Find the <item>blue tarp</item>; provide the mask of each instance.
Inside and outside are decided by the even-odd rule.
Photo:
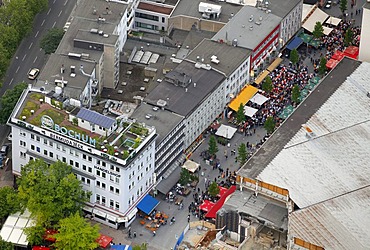
[[[285,47],[289,50],[297,49],[303,42],[303,41],[300,37],[296,37]]]
[[[137,206],[137,208],[143,212],[148,215],[151,214],[151,213],[159,203],[159,201],[151,196],[152,195],[147,194],[140,202]]]
[[[129,245],[112,245],[110,249],[113,250],[132,250],[132,247]]]

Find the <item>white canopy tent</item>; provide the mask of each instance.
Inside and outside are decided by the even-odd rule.
[[[266,102],[269,98],[266,97],[258,93],[256,93],[250,100],[250,101],[259,105],[261,105]]]
[[[231,139],[234,135],[237,130],[236,128],[229,126],[228,126],[221,124],[221,125],[218,129],[216,133],[217,136],[219,136],[223,137],[227,139]]]
[[[332,31],[334,29],[325,26],[321,26],[323,27],[323,32],[325,35],[329,35]]]
[[[341,19],[336,17],[330,16],[326,21],[325,23],[328,24],[336,26],[343,20]]]
[[[193,173],[196,172],[196,171],[199,167],[201,165],[193,161],[189,160],[187,160],[182,167],[183,168],[187,169],[188,171]]]
[[[251,117],[259,110],[248,106],[245,106],[244,109],[244,114],[249,117]]]
[[[34,225],[34,220],[30,218],[30,214],[27,209],[23,214],[17,213],[9,216],[6,220],[2,228],[1,229],[0,234],[1,238],[5,241],[10,242],[17,246],[26,247],[27,247],[28,244],[27,237],[23,230],[28,227],[30,227]]]
[[[306,19],[302,25],[303,28],[310,32],[313,32],[316,22],[320,22],[322,24],[328,19],[329,15],[325,13],[325,12],[318,8],[316,8],[310,16]]]

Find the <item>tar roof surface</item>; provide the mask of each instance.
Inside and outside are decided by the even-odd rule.
[[[241,47],[253,50],[280,24],[281,18],[271,13],[267,13],[254,7],[250,6],[244,6],[211,40],[220,41],[218,40],[228,41],[232,41],[237,38],[238,47]],[[253,15],[253,22],[249,22],[249,18]],[[254,26],[251,31],[250,26]],[[261,23],[258,25],[255,23],[257,22]],[[262,17],[262,20],[259,18]]]
[[[184,61],[175,68],[175,69],[168,74],[184,73],[192,79],[192,83],[187,87],[187,93],[185,88],[164,81],[156,87],[153,91],[149,93],[145,100],[149,103],[156,105],[158,100],[162,100],[167,101],[166,109],[186,117],[190,113],[200,105],[204,98],[208,96],[211,92],[221,84],[225,78],[223,75],[213,70],[197,69],[193,63]],[[192,86],[195,81],[196,87]],[[183,81],[183,77],[179,80]]]
[[[55,80],[60,80],[67,81],[66,87],[63,89],[65,97],[70,97],[79,99],[80,95],[84,89],[88,81],[89,77],[84,75],[80,72],[80,66],[83,65],[85,70],[83,71],[90,75],[93,71],[96,63],[91,62],[72,59],[67,56],[60,55],[56,54],[51,54],[44,68],[39,75],[38,80],[35,84],[36,87],[42,87],[46,90],[54,90],[56,85],[55,84]],[[75,66],[75,76],[71,78],[71,70],[70,66]],[[65,69],[63,75],[61,72],[61,68],[63,64]]]
[[[110,45],[114,46],[116,43],[118,39],[118,36],[116,35],[108,34],[107,33],[108,37],[104,37],[103,35],[96,34],[86,30],[79,30],[76,35],[75,40],[79,41],[90,42],[94,42],[100,44]]]
[[[324,81],[321,82],[316,88],[292,114],[249,160],[238,172],[239,175],[255,179],[281,151],[284,147],[302,127],[322,105],[338,88],[346,79],[361,63],[359,62],[345,57],[337,66],[337,67],[328,74]]]
[[[86,0],[84,1],[79,1],[78,5],[76,5],[75,17],[79,17],[88,19],[96,21],[100,17],[105,19],[107,23],[111,23],[117,25],[121,19],[123,14],[127,8],[127,4],[123,3],[101,0]]]
[[[224,73],[227,77],[231,75],[249,56],[251,51],[247,49],[236,47],[222,43],[221,43],[207,39],[205,39],[185,58],[189,60],[197,63],[197,56],[204,59],[204,63],[209,64],[214,68]],[[217,56],[220,62],[217,64],[211,62],[211,56]]]
[[[274,1],[269,1],[269,5],[268,10],[269,8],[272,12],[271,13],[283,18],[289,14],[293,8],[294,8],[300,3],[302,3],[302,0],[272,0]]]
[[[145,123],[147,125],[155,127],[158,135],[157,139],[157,146],[181,121],[185,118],[170,111],[159,109],[156,111],[152,110],[154,106],[143,102],[138,108],[136,108],[131,117],[137,120],[137,121]],[[148,114],[150,117],[149,119],[147,118]]]
[[[240,5],[234,5],[229,3],[223,2],[212,2],[204,0],[192,0],[190,4],[189,1],[185,0],[180,0],[175,9],[172,13],[171,17],[180,16],[188,16],[198,18],[203,20],[202,15],[199,11],[199,3],[202,2],[206,2],[212,4],[220,5],[222,8],[221,14],[219,19],[209,19],[209,21],[215,21],[225,23],[227,23],[232,14],[234,15],[243,7]]]

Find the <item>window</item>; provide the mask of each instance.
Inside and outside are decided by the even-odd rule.
[[[96,201],[100,203],[100,195],[98,194],[96,194]]]
[[[114,204],[114,202],[111,198],[110,200],[110,208],[113,208]]]
[[[104,172],[102,172],[102,178],[106,178],[106,173]]]
[[[116,201],[115,205],[115,209],[118,210],[119,210],[119,202]]]
[[[102,162],[102,166],[105,167],[106,167],[106,162]]]
[[[62,151],[65,152],[66,152],[66,147],[62,146]]]
[[[88,167],[88,172],[91,173],[92,173],[92,168],[90,167]]]
[[[31,150],[35,150],[35,146],[33,145],[31,145]]]
[[[58,143],[56,147],[58,151],[59,149],[60,151],[61,147]]]
[[[72,149],[70,149],[70,154],[73,155],[74,155],[74,150]]]
[[[166,22],[165,21],[165,17],[162,17],[162,23]]]
[[[99,176],[101,175],[101,171],[100,170],[96,170],[96,175]]]
[[[44,138],[43,143],[47,145],[48,142],[46,138],[45,140]]]
[[[115,191],[116,194],[120,194],[118,193],[120,192],[118,188],[116,188]]]
[[[39,143],[40,141],[40,137],[38,136],[36,136],[36,139]]]
[[[116,168],[112,165],[110,165],[110,170],[114,171],[115,169]]]
[[[20,141],[20,146],[25,147],[26,147],[26,142],[21,140]]]
[[[117,165],[116,168],[116,172],[118,172],[119,174],[120,170],[120,169]]]
[[[46,155],[48,155],[48,151],[46,150],[44,150],[44,155],[48,156]]]
[[[114,187],[112,186],[110,186],[110,191],[113,192],[114,192]]]
[[[34,140],[35,139],[35,135],[33,134],[31,134],[31,139]]]
[[[119,177],[116,177],[115,179],[116,181],[114,182],[119,183]]]
[[[25,137],[26,135],[26,133],[25,132],[21,130],[20,132],[20,136],[21,136]]]
[[[85,172],[87,168],[86,165],[83,165],[82,168]]]
[[[114,182],[112,181],[114,181],[114,176],[110,175],[110,181]]]
[[[24,159],[25,157],[26,159],[26,153],[24,152],[20,152],[20,157]]]
[[[102,198],[102,204],[105,205],[106,199],[103,195]]]
[[[75,162],[75,167],[78,168],[79,168],[79,163],[77,162]]]
[[[106,184],[105,183],[101,183],[102,185],[101,184],[102,189],[106,189]]]
[[[85,161],[87,158],[87,157],[84,153],[82,156]]]
[[[72,160],[70,160],[70,165],[73,166],[74,165],[74,161]]]
[[[65,164],[66,162],[66,158],[64,157],[62,157],[62,160]]]
[[[53,147],[53,143],[50,139],[49,144],[50,145],[48,146]]]
[[[96,181],[96,186],[100,187],[101,184],[100,181]]]
[[[92,162],[92,157],[90,156],[88,156],[88,161]]]
[[[52,158],[53,158],[53,152],[49,152],[49,157]]]

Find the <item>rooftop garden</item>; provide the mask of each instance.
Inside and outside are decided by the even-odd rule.
[[[133,155],[134,150],[139,147],[142,142],[149,134],[149,129],[141,124],[136,122],[132,123],[125,121],[118,120],[119,127],[112,133],[108,136],[101,135],[85,129],[78,126],[78,121],[75,117],[71,122],[69,119],[70,108],[64,108],[61,102],[55,100],[51,100],[51,105],[45,102],[45,96],[39,93],[30,93],[26,99],[20,111],[17,116],[18,120],[23,120],[35,126],[41,127],[41,120],[42,116],[46,115],[53,119],[54,123],[64,127],[69,130],[72,130],[78,133],[87,135],[96,140],[95,148],[108,155],[114,156],[125,160],[126,159]]]

